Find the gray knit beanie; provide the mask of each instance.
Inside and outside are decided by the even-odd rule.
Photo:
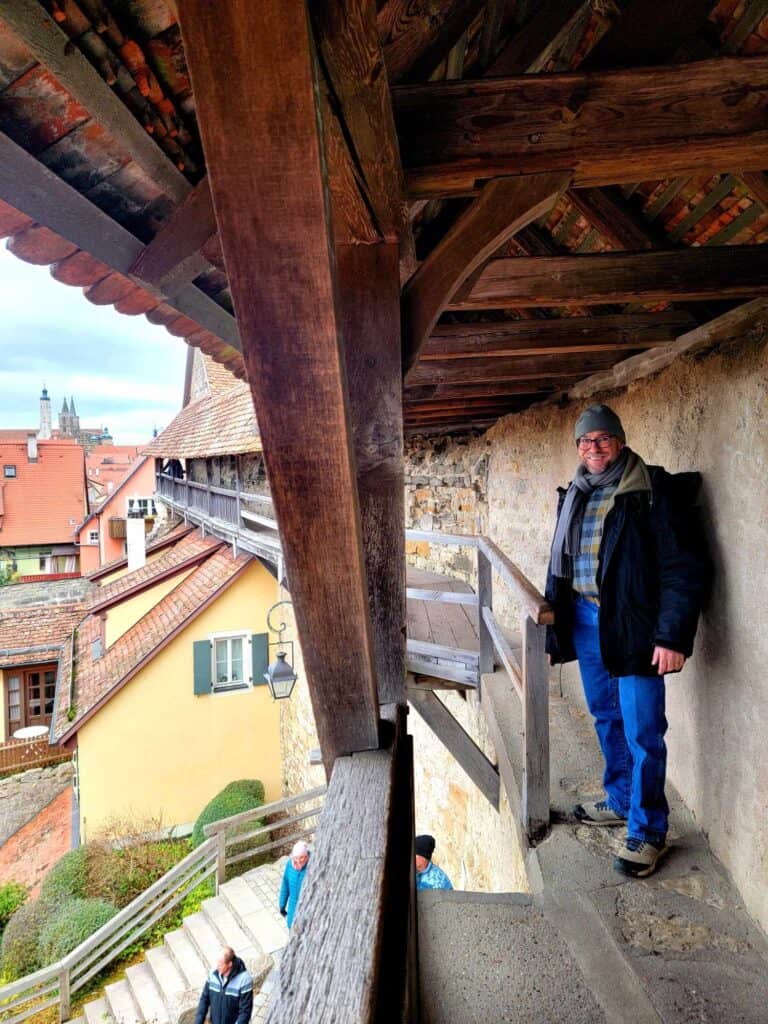
[[[620,439],[622,443],[626,443],[626,436],[620,418],[611,408],[603,404],[597,404],[589,407],[582,412],[575,425],[575,439],[577,440],[584,435],[591,432],[602,430]]]

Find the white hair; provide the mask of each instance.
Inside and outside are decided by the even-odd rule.
[[[309,849],[307,843],[303,841],[297,841],[293,847],[291,853],[291,858],[297,858],[309,853]]]

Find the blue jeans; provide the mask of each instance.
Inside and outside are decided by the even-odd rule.
[[[664,794],[666,767],[666,748],[664,737],[667,728],[664,678],[659,676],[611,676],[603,664],[599,642],[599,606],[577,596],[575,603],[574,639],[587,705],[594,718],[596,731],[605,761],[604,786],[609,806],[628,821],[627,836],[654,842],[660,842],[667,833],[669,808]]]

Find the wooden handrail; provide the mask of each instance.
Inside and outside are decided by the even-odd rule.
[[[478,547],[491,563],[493,567],[499,574],[516,592],[521,599],[527,612],[536,623],[540,625],[550,624],[554,623],[554,612],[544,597],[535,587],[525,575],[504,553],[494,542],[482,535],[478,540]]]
[[[207,838],[221,832],[225,832],[231,827],[263,817],[268,814],[277,813],[297,805],[325,795],[327,787],[321,786],[292,797],[259,806],[205,826],[203,831]]]

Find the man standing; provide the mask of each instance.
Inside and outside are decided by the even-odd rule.
[[[435,846],[435,839],[430,835],[423,834],[415,837],[416,890],[437,889],[452,890],[453,886],[445,872],[438,866],[431,861]]]
[[[225,947],[222,951],[215,969],[211,971],[201,994],[195,1019],[195,1024],[203,1024],[209,1011],[211,1024],[249,1024],[253,1003],[253,983],[242,959],[236,956],[231,947]]]
[[[577,805],[574,812],[582,824],[600,826],[627,825],[627,838],[614,868],[636,878],[650,875],[667,849],[668,807],[664,793],[666,759],[665,674],[680,671],[692,650],[708,569],[693,516],[693,500],[701,479],[697,473],[670,475],[662,467],[648,466],[628,446],[620,419],[607,405],[586,408],[576,423],[575,436],[580,465],[567,491],[562,489],[545,595],[555,608],[555,626],[548,629],[547,648],[552,664],[578,659],[585,695],[605,761],[604,799]]]

